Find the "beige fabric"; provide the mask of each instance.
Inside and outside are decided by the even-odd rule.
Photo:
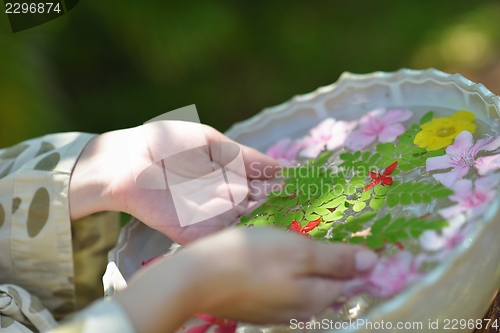
[[[93,135],[81,133],[61,133],[26,141],[10,148],[0,150],[0,318],[0,332],[19,332],[46,331],[60,319],[87,305],[91,301],[102,296],[103,290],[100,281],[106,265],[107,252],[116,242],[118,231],[118,215],[114,213],[99,213],[71,223],[69,218],[68,187],[72,170],[79,155]],[[129,332],[121,327],[129,321],[112,301],[95,305],[84,312],[92,323],[108,322],[120,317],[116,324],[120,332]],[[65,332],[87,332],[87,329],[78,331],[75,327],[85,328],[83,317],[79,316],[79,325],[73,322],[63,325]],[[92,318],[96,307],[110,318]],[[101,330],[106,333],[114,330]],[[101,332],[95,329],[91,332]]]

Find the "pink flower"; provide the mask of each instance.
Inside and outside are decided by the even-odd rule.
[[[381,258],[369,275],[352,280],[346,283],[345,289],[349,294],[349,296],[362,293],[367,293],[376,298],[384,298],[389,297],[403,290],[408,285],[416,280],[420,277],[418,270],[425,256],[417,256],[415,259],[412,254],[406,251],[398,252],[395,256],[389,258],[385,257]]]
[[[302,150],[299,153],[300,156],[311,158],[317,157],[325,148],[328,150],[333,150],[343,145],[349,132],[355,127],[356,122],[352,122],[338,121],[332,118],[327,118],[315,127],[310,130],[309,135],[300,140]]]
[[[463,231],[461,232],[462,227],[465,223],[466,219],[461,216],[457,215],[454,219],[449,220],[449,226],[444,228],[439,231],[429,230],[424,231],[419,238],[420,246],[425,250],[432,251],[445,250],[449,250],[453,249],[456,245],[462,242],[465,238],[466,233]]]
[[[289,138],[285,138],[280,140],[276,143],[268,148],[266,152],[267,155],[278,160],[282,165],[287,166],[291,166],[295,164],[295,160],[298,152],[301,148],[301,144],[300,143]]]
[[[426,162],[427,171],[432,171],[442,169],[453,168],[448,172],[434,175],[434,178],[441,182],[445,187],[451,187],[456,181],[460,179],[468,173],[471,167],[477,167],[479,175],[484,175],[500,167],[497,160],[500,155],[496,155],[478,158],[476,161],[475,157],[479,151],[489,151],[497,149],[500,145],[500,137],[489,137],[478,140],[475,144],[471,133],[467,131],[463,131],[455,138],[454,143],[446,148],[446,155],[428,158]]]
[[[214,331],[216,333],[235,333],[237,326],[237,322],[230,320],[217,318],[207,314],[197,314],[194,316],[207,323],[191,327],[184,333],[205,333],[211,326],[215,325],[217,326]]]
[[[491,175],[479,178],[474,181],[474,191],[472,188],[473,184],[471,180],[466,179],[455,182],[451,187],[454,192],[454,194],[448,197],[449,199],[458,203],[456,205],[439,210],[439,214],[445,219],[449,219],[454,216],[465,212],[468,218],[473,218],[478,216],[485,212],[488,207],[488,205],[496,195],[497,191],[496,187],[500,182],[500,174],[491,174]]]
[[[413,113],[411,111],[403,109],[392,109],[386,112],[386,109],[375,109],[360,119],[360,128],[357,130],[350,133],[345,142],[346,147],[354,151],[359,150],[367,146],[373,142],[378,138],[380,143],[392,142],[400,135],[404,133],[405,129],[401,122],[405,121],[412,117]]]

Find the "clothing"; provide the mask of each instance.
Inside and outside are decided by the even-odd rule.
[[[128,333],[134,330],[126,314],[116,302],[101,300],[71,318],[64,324],[58,326],[56,320],[60,320],[88,305],[92,301],[102,296],[103,290],[100,281],[107,262],[107,253],[116,241],[118,233],[118,214],[109,212],[94,214],[77,221],[70,222],[68,191],[71,174],[79,155],[93,135],[81,133],[61,133],[26,141],[9,148],[0,150],[0,254],[0,332],[93,332],[113,332]]]

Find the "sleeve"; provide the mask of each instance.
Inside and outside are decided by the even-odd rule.
[[[61,333],[135,333],[133,326],[126,314],[119,304],[112,300],[101,300],[96,302],[86,309],[77,313],[69,319],[57,326],[57,324],[48,310],[44,308],[39,299],[35,296],[31,295],[24,289],[14,285],[0,285],[0,331],[7,333],[29,333],[36,332]]]
[[[91,328],[100,323],[117,327],[120,330],[93,330],[93,332],[133,332],[126,316],[119,306],[112,301],[97,303],[75,315],[71,321],[59,327],[57,321],[75,312],[76,308],[75,285],[75,269],[73,257],[72,228],[69,213],[68,190],[71,173],[78,158],[84,148],[95,135],[83,133],[60,133],[26,141],[9,148],[0,150],[0,254],[0,332],[44,332],[54,328],[59,333],[65,327],[78,327],[89,322]],[[63,332],[74,332],[73,330],[67,330]],[[86,332],[81,330],[75,332]]]

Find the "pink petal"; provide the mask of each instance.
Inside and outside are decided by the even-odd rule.
[[[451,188],[454,192],[454,194],[449,197],[450,200],[458,202],[463,201],[464,201],[472,196],[473,196],[472,187],[472,181],[467,179],[463,179],[465,180],[460,180],[455,182],[455,183]]]
[[[448,172],[433,175],[433,177],[446,187],[451,188],[457,180],[461,179],[461,178],[467,174],[469,170],[469,166],[457,166],[452,170]]]
[[[366,125],[373,121],[373,119],[382,117],[383,113],[384,115],[386,111],[384,108],[378,108],[380,109],[375,109],[371,111],[365,115],[361,117],[359,122],[361,127]]]
[[[446,242],[446,239],[435,231],[431,230],[427,230],[423,232],[419,238],[419,241],[422,248],[429,251],[436,251],[441,249],[445,246]]]
[[[479,175],[484,176],[491,173],[493,171],[499,170],[500,168],[500,154],[496,154],[498,155],[487,156],[478,158],[473,165],[477,168]]]
[[[459,157],[464,156],[469,153],[469,151],[473,145],[474,141],[471,133],[467,131],[463,131],[457,135],[457,136],[454,140],[453,144],[446,148],[446,153],[454,157]]]
[[[266,152],[267,155],[275,159],[280,158],[285,154],[292,142],[292,139],[288,138],[284,138],[269,147]]]
[[[358,131],[351,132],[347,137],[345,142],[345,146],[349,149],[355,151],[359,150],[363,148],[372,143],[376,139],[376,135],[368,135],[364,133],[360,130],[356,130]]]
[[[443,218],[448,219],[467,210],[467,208],[460,204],[456,204],[458,205],[451,206],[440,210],[438,212]]]
[[[235,332],[237,327],[237,323],[236,321],[232,321],[226,320],[226,324],[224,325],[218,325],[216,329],[215,328],[214,333],[233,333]]]
[[[500,137],[487,137],[489,138],[484,138],[477,141],[471,149],[471,156],[475,156],[479,151],[491,151],[496,149],[500,147]]]
[[[454,167],[453,161],[451,160],[450,156],[446,155],[442,155],[444,156],[431,157],[426,160],[426,170],[428,171],[432,171],[442,169],[446,169],[452,167]]]
[[[383,123],[387,125],[397,123],[403,122],[409,119],[414,115],[411,111],[403,109],[392,109],[383,114],[380,119]]]
[[[474,183],[475,189],[476,191],[480,191],[485,192],[483,191],[488,191],[496,187],[500,182],[500,174],[492,174],[487,176],[478,178]]]
[[[199,325],[194,326],[186,330],[185,333],[205,333],[212,325],[210,322],[209,324],[205,324]]]
[[[346,122],[342,121],[338,121],[332,128],[332,133],[331,137],[326,144],[327,150],[333,150],[345,144],[345,141],[349,132],[356,126],[356,121]]]
[[[329,139],[332,135],[333,133],[332,129],[334,125],[336,122],[336,120],[332,118],[327,118],[309,131],[309,133],[310,137],[315,138],[313,139],[325,141]]]
[[[396,124],[385,125],[381,132],[379,134],[379,140],[381,143],[392,142],[400,135],[405,132],[405,129],[403,125],[399,123],[394,123]]]
[[[302,150],[299,151],[299,156],[310,158],[314,158],[318,156],[325,147],[325,143],[320,141],[315,141],[311,138],[307,138],[302,141],[301,140]]]

